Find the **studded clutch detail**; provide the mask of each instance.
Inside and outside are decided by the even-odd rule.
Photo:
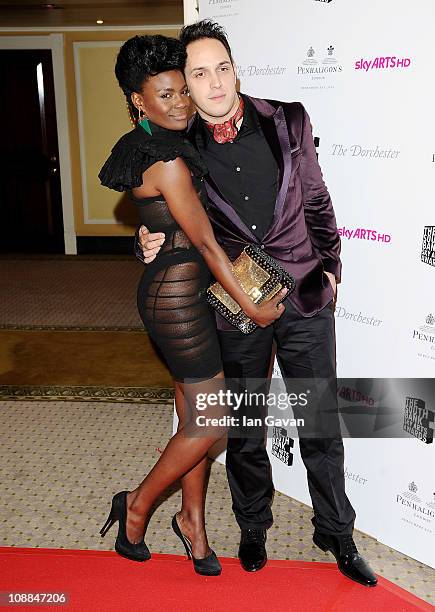
[[[294,290],[296,284],[294,278],[288,273],[271,257],[256,245],[248,245],[232,264],[234,273],[243,289],[251,298],[253,302],[258,304],[271,299],[283,288],[287,288],[288,292],[284,299]],[[239,305],[223,288],[219,283],[215,282],[207,290],[207,301],[227,320],[245,334],[249,334],[257,328],[257,324],[246,315]]]

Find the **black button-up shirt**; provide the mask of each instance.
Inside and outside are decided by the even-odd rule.
[[[248,99],[244,97],[245,106],[242,124],[234,141],[220,144],[214,140],[212,132],[205,126],[203,120],[199,121],[199,133],[197,137],[197,144],[200,152],[208,165],[210,176],[224,197],[256,237],[261,240],[272,223],[277,192],[278,180],[278,166],[261,129],[256,110]]]

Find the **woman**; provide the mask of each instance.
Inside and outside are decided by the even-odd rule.
[[[158,256],[145,270],[138,288],[138,308],[145,327],[160,349],[174,379],[176,407],[180,426],[154,467],[135,490],[121,492],[114,496],[109,516],[100,533],[104,535],[115,521],[120,521],[115,549],[120,554],[134,560],[143,561],[151,557],[144,541],[144,534],[151,506],[158,496],[177,479],[182,478],[182,509],[172,520],[172,527],[183,543],[196,571],[205,575],[219,575],[222,569],[215,554],[208,546],[204,520],[206,463],[208,450],[225,432],[223,427],[197,432],[195,399],[199,393],[208,393],[225,386],[214,318],[205,300],[205,292],[210,282],[210,271],[230,295],[257,324],[264,327],[279,317],[285,307],[276,305],[281,297],[258,307],[245,294],[232,273],[230,261],[216,241],[204,208],[206,201],[201,178],[206,172],[203,162],[184,134],[187,124],[190,100],[183,73],[186,55],[180,41],[160,36],[135,36],[123,45],[118,55],[115,72],[137,124],[136,128],[122,137],[117,143],[99,175],[102,184],[119,191],[127,190],[139,211],[140,221],[153,231],[164,231],[166,240]],[[207,407],[206,417],[221,414],[224,407]]]

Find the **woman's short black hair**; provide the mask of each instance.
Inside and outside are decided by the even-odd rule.
[[[143,83],[150,77],[166,71],[177,70],[183,71],[186,60],[186,54],[184,46],[178,39],[166,37],[159,35],[151,35],[147,36],[135,36],[124,43],[119,51],[116,62],[115,73],[120,86],[126,97],[129,107],[136,118],[137,112],[131,101],[132,92],[140,93]]]
[[[230,46],[224,28],[217,23],[207,19],[185,26],[181,29],[179,37],[184,46],[186,47],[191,43],[203,39],[215,39],[222,43],[229,55],[231,61],[233,64],[233,60]]]

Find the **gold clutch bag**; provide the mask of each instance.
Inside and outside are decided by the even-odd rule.
[[[295,279],[287,272],[271,257],[256,245],[247,245],[233,264],[233,271],[245,293],[251,298],[254,303],[259,303],[270,300],[282,289],[286,287],[288,291],[285,297],[295,289]],[[258,326],[244,312],[236,301],[235,302],[217,281],[207,289],[207,301],[227,320],[245,334],[251,333]]]

